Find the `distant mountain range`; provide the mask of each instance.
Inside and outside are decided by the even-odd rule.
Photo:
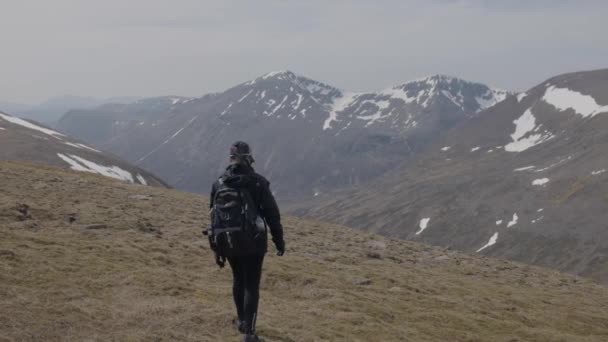
[[[58,129],[103,149],[108,150],[159,175],[178,188],[198,192],[206,192],[226,163],[229,144],[240,139],[250,143],[257,158],[257,168],[271,179],[276,196],[285,199],[299,199],[311,197],[338,188],[360,184],[379,176],[415,155],[447,129],[474,117],[483,110],[503,100],[510,93],[452,77],[436,75],[376,92],[358,93],[347,92],[289,71],[281,71],[267,74],[219,93],[196,98],[168,97],[146,99],[123,105],[106,105],[91,109],[69,111],[58,123]]]
[[[149,173],[122,160],[118,157],[101,151],[63,134],[34,122],[29,121],[1,112],[0,113],[0,160],[19,160],[40,163],[68,168],[79,171],[98,174],[127,182],[145,185],[166,186],[163,181]]]
[[[93,108],[108,103],[129,103],[137,100],[137,97],[125,97],[103,98],[83,97],[79,96],[65,95],[51,98],[39,104],[34,105],[9,102],[0,102],[0,110],[9,113],[25,118],[34,120],[43,123],[52,127],[65,113],[72,109],[89,108]]]
[[[368,229],[391,236],[421,241],[462,250],[547,266],[591,277],[603,281],[608,281],[608,140],[608,69],[568,74],[552,78],[523,93],[512,96],[447,132],[416,159],[403,164],[371,183],[351,190],[322,196],[295,211],[299,214]]]

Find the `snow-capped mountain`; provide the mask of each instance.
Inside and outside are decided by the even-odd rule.
[[[524,93],[511,97],[448,132],[414,160],[364,187],[319,199],[298,213],[363,228],[368,227],[391,236],[425,241],[429,243],[548,266],[608,282],[608,213],[607,209],[608,177],[608,69],[568,74],[552,78]]]
[[[126,162],[116,157],[73,139],[66,135],[33,122],[0,112],[0,160],[21,160],[47,164],[71,169],[79,171],[98,174],[127,182],[145,185],[166,186],[164,182],[149,173]]]
[[[434,76],[377,92],[353,94],[289,71],[281,71],[267,74],[217,94],[144,106],[138,103],[69,112],[59,123],[60,129],[97,146],[111,151],[160,175],[177,187],[195,192],[207,192],[209,185],[218,176],[226,162],[228,145],[240,139],[250,143],[257,158],[257,168],[272,180],[274,190],[280,198],[299,198],[316,195],[343,186],[360,184],[384,173],[410,157],[447,129],[474,116],[481,110],[503,99],[507,92],[490,89],[486,86],[445,76]],[[147,99],[146,104],[159,99]]]
[[[327,130],[334,129],[341,130],[349,128],[353,125],[367,127],[374,125],[382,125],[392,129],[403,130],[415,128],[420,124],[417,120],[430,120],[432,115],[421,116],[420,113],[429,108],[436,108],[453,114],[454,118],[445,117],[444,119],[456,121],[462,120],[461,112],[471,115],[492,106],[505,99],[509,92],[502,90],[492,89],[482,84],[469,82],[448,76],[436,75],[430,77],[410,82],[378,92],[368,93],[346,93],[336,97],[331,108],[330,115],[324,123],[323,128]]]

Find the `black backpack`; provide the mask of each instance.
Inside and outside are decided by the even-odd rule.
[[[218,181],[218,187],[214,196],[211,214],[211,220],[210,238],[212,246],[217,255],[227,257],[245,255],[255,251],[260,238],[265,237],[266,231],[266,225],[264,220],[260,217],[258,207],[253,198],[247,186],[232,186],[230,181],[234,178],[223,176]]]

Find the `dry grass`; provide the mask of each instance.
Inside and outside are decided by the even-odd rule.
[[[29,164],[0,162],[0,225],[0,341],[238,341],[238,336],[229,325],[233,315],[230,271],[217,269],[200,231],[207,224],[204,198],[196,195],[174,191],[119,183],[92,175],[68,172]],[[266,260],[258,331],[270,341],[608,341],[608,290],[587,280],[510,262],[469,256],[416,243],[386,239],[375,235],[327,224],[287,218],[285,224],[288,253],[282,259],[269,255]],[[25,217],[15,209],[22,204],[28,204],[32,218],[20,221]],[[103,223],[107,228],[86,230],[85,225]],[[68,224],[70,215],[77,220]]]

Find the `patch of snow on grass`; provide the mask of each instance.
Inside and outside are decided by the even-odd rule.
[[[69,155],[69,156],[59,153],[58,152],[57,156],[70,165],[73,170],[92,173],[99,174],[104,176],[121,180],[133,183],[135,182],[131,173],[116,166],[104,166],[74,155]]]
[[[502,224],[503,222],[503,220],[499,220],[495,222],[497,223],[496,224],[497,226]]]
[[[451,149],[451,146],[445,146],[441,148],[441,151],[445,152]]]
[[[542,186],[546,185],[549,181],[549,179],[547,178],[540,178],[542,179],[537,179],[533,180],[532,185],[535,186]]]
[[[138,173],[136,176],[136,178],[139,182],[140,184],[144,185],[148,185],[147,181],[145,179],[142,175]]]
[[[511,137],[513,141],[505,146],[505,150],[509,152],[521,152],[555,137],[549,132],[547,130],[542,133],[536,133],[540,128],[540,126],[536,126],[536,120],[530,109],[527,109],[522,116],[514,121],[515,126],[515,130]]]
[[[65,135],[50,129],[45,128],[34,124],[22,119],[5,114],[0,113],[0,118],[11,123],[30,129],[35,130],[54,137],[65,136]]]
[[[478,253],[489,247],[494,245],[497,241],[499,233],[497,231],[489,240],[486,244],[476,251]]]
[[[593,171],[590,173],[594,176],[602,174],[606,172],[607,171],[606,169],[602,169],[602,170]]]
[[[475,147],[471,149],[471,152],[475,152],[481,149],[479,148],[481,147]]]
[[[560,111],[564,111],[569,109],[573,109],[578,114],[584,117],[592,117],[601,113],[608,113],[608,105],[599,105],[592,96],[587,95],[565,88],[557,88],[554,86],[550,86],[546,91],[542,99],[547,103],[555,107]]]
[[[423,218],[419,223],[419,227],[420,229],[414,234],[418,235],[422,233],[427,227],[430,220],[430,218]]]
[[[513,217],[511,221],[507,223],[507,228],[509,228],[517,224],[518,220],[518,216],[516,212],[515,214],[514,212]]]

